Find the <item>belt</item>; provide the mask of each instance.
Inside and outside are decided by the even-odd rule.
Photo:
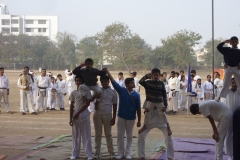
[[[1,89],[8,89],[6,88],[0,88]]]
[[[44,93],[44,97],[46,97],[46,90],[48,87],[39,87],[38,85],[38,89],[43,89],[45,90]],[[39,97],[39,92],[41,91],[38,90],[38,95]]]

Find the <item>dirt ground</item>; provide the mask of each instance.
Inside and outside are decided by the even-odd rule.
[[[19,111],[19,90],[17,87],[17,79],[21,71],[5,70],[5,75],[9,77],[10,81],[10,98],[9,96],[10,105],[14,113],[10,114],[6,113],[4,109],[2,109],[2,114],[0,114],[0,135],[14,135],[37,136],[49,136],[56,137],[63,134],[71,134],[71,128],[68,123],[69,121],[69,106],[66,102],[66,111],[60,111],[58,110],[54,111],[50,111],[46,113],[41,112],[39,115],[32,115],[28,114],[23,116]],[[199,116],[187,115],[187,112],[180,111],[177,115],[173,115],[168,117],[170,122],[171,128],[173,132],[173,137],[198,138],[211,138],[212,132],[211,126],[207,119],[200,115]],[[148,138],[155,137],[163,138],[162,134],[158,129],[154,129],[149,133]],[[17,151],[8,150],[0,149],[0,155],[5,155],[9,154],[14,155],[20,154],[21,150]],[[201,77],[205,80],[206,75],[211,73],[205,72],[199,72]],[[141,88],[141,100],[143,101],[145,98],[144,88]],[[55,75],[59,73],[64,75],[64,71],[52,71]],[[135,125],[134,130],[134,136],[138,136],[137,132],[139,128],[138,129]],[[113,128],[113,136],[116,136],[116,124]],[[94,134],[93,124],[91,120],[92,134],[93,136]],[[116,78],[118,72],[113,72]],[[141,74],[136,77],[141,78]],[[143,115],[142,117],[142,124],[143,122]],[[124,76],[127,77],[127,74]],[[92,120],[92,113],[91,118]]]

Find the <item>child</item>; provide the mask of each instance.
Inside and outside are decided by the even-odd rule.
[[[65,110],[64,105],[65,107],[65,101],[64,97],[67,93],[67,85],[66,81],[62,79],[62,75],[60,74],[57,75],[58,80],[57,83],[58,89],[57,96],[58,102],[58,106],[61,111],[64,111]]]
[[[172,133],[170,127],[169,127],[167,118],[165,112],[168,105],[167,102],[167,97],[164,83],[163,82],[159,80],[160,71],[158,68],[154,68],[150,73],[142,77],[139,82],[145,89],[146,91],[146,108],[144,109],[151,110],[156,106],[160,117],[162,117],[162,121],[168,125],[168,135],[171,135]],[[151,117],[149,116],[152,116],[147,113],[145,113],[144,125],[143,126],[138,132],[138,134],[141,134],[148,126],[150,122]]]
[[[98,158],[100,157],[101,144],[102,134],[102,128],[104,128],[108,151],[110,155],[110,158],[113,158],[114,154],[113,142],[112,138],[111,127],[115,124],[117,105],[117,96],[116,91],[109,86],[109,78],[106,76],[101,76],[100,79],[102,87],[102,96],[99,100],[98,108],[94,113],[93,117],[95,132],[95,151],[94,155]],[[113,109],[113,114],[112,112]]]
[[[188,105],[188,109],[189,109],[191,105],[197,103],[197,100],[195,96],[187,96]],[[192,88],[195,88],[196,86],[196,81],[194,80],[194,76],[195,75],[191,74],[191,78]]]
[[[215,91],[216,95],[215,93],[215,99],[218,100],[219,98],[219,96],[223,86],[222,87],[223,83],[223,82],[220,78],[220,74],[217,72],[215,72],[214,75],[214,83]]]
[[[75,83],[77,87],[77,90],[75,90],[70,94],[69,99],[71,101],[70,108],[70,121],[69,123],[71,127],[72,125],[72,155],[69,159],[75,159],[80,156],[81,144],[81,139],[83,142],[84,150],[86,157],[87,155],[88,160],[92,160],[92,152],[91,137],[90,116],[90,112],[86,109],[89,105],[91,97],[91,94],[89,88],[85,85],[81,85],[85,82],[81,76],[76,76],[75,79]]]
[[[74,79],[75,75],[72,74],[72,72],[66,69],[65,72],[66,78],[67,88],[68,96],[70,96],[70,94],[74,89]],[[69,103],[70,105],[70,100]]]
[[[197,103],[199,103],[203,100],[204,96],[204,87],[201,83],[201,79],[198,79],[197,82],[195,89],[196,95],[197,93],[196,100],[197,98]]]
[[[180,96],[179,94],[180,98],[180,107],[182,111],[186,111],[187,109],[186,105],[187,103],[187,98],[186,94],[188,82],[186,80],[184,75],[182,75],[180,81]]]
[[[199,104],[194,104],[190,106],[190,110],[193,115],[199,114],[203,114],[205,116],[204,117],[208,118],[212,126],[213,132],[213,138],[216,142],[216,146],[215,157],[216,160],[222,160],[223,158],[223,147],[225,136],[227,132],[229,126],[232,122],[232,113],[229,107],[228,107],[224,104],[221,102],[217,102],[213,100],[205,100],[207,101],[203,101]],[[218,122],[218,125],[216,126],[215,122],[214,121]]]
[[[50,103],[50,110],[55,110],[57,96],[58,86],[54,77],[51,77],[51,83],[50,88],[47,89],[50,91],[49,98],[48,96]]]
[[[141,111],[140,96],[137,92],[132,89],[135,88],[134,78],[126,78],[125,80],[125,84],[126,88],[122,87],[117,84],[108,70],[107,71],[108,77],[109,77],[115,90],[118,92],[119,98],[118,123],[117,121],[117,138],[118,154],[117,159],[122,159],[124,156],[124,151],[126,159],[131,159],[131,147],[133,135],[133,129],[135,122],[136,116],[136,112],[138,118],[137,127],[141,127]],[[127,140],[126,149],[124,149],[124,137],[126,131],[126,138]]]
[[[123,73],[121,72],[118,73],[118,78],[115,79],[115,80],[121,87],[125,87]]]
[[[207,75],[207,81],[203,83],[205,84],[203,84],[204,90],[204,100],[210,100],[214,99],[215,93],[214,95],[215,91],[213,91],[214,87],[214,85],[212,81],[211,80],[211,76],[209,75]]]
[[[180,82],[176,76],[175,78],[175,71],[172,71],[171,74],[170,79],[169,77],[168,84],[170,89],[169,94],[169,98],[170,104],[169,102],[170,111],[172,111],[172,114],[176,114],[178,110],[178,97],[180,89]]]
[[[220,93],[219,97],[217,101],[220,101],[220,98],[226,98],[226,97],[228,93],[229,86],[231,79],[231,78],[233,74],[236,81],[238,87],[239,85],[240,87],[240,76],[239,72],[240,64],[240,51],[237,46],[239,42],[237,37],[234,36],[230,38],[230,39],[223,42],[218,45],[217,48],[220,53],[223,54],[224,61],[227,67],[225,70],[223,83],[223,87]],[[226,43],[230,43],[231,46],[232,44],[232,48],[230,47],[224,47],[222,46]]]

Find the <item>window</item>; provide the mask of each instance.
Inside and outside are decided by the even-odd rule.
[[[33,32],[33,28],[26,28],[26,32]]]
[[[2,28],[2,33],[10,33],[10,28]]]
[[[46,20],[38,20],[38,24],[46,24]]]
[[[38,28],[38,32],[46,32],[46,28]]]
[[[26,20],[26,24],[33,24],[33,20]]]
[[[11,22],[13,24],[18,24],[18,19],[12,19]]]
[[[11,32],[19,32],[18,29],[19,28],[11,28]]]
[[[8,19],[2,19],[2,25],[10,25],[10,20]]]

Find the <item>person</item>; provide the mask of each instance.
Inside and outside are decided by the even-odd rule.
[[[34,81],[33,82],[32,91],[33,97],[33,101],[34,107],[36,105],[37,93],[37,89],[36,82],[37,76],[35,72],[31,70],[30,69],[29,74],[32,75]]]
[[[55,110],[56,104],[57,94],[58,90],[58,86],[56,82],[56,79],[53,77],[51,77],[51,84],[49,88],[48,89],[50,93],[48,97],[50,102],[50,110]]]
[[[231,81],[230,88],[226,98],[225,105],[231,108],[232,113],[234,113],[237,108],[240,104],[240,91],[237,86],[234,78],[232,78]],[[230,124],[226,135],[225,142],[226,149],[225,152],[228,156],[229,154],[229,160],[232,160],[233,158],[233,124]]]
[[[218,102],[214,100],[207,100],[202,102],[198,104],[193,104],[190,106],[190,110],[193,115],[200,114],[201,114],[205,117],[208,118],[212,126],[213,132],[214,132],[212,137],[216,142],[215,160],[223,160],[223,147],[225,136],[227,132],[229,126],[232,122],[232,112],[229,107],[228,107],[224,104],[222,102]],[[216,126],[215,122],[214,121],[218,122],[218,125]]]
[[[197,83],[195,87],[195,93],[197,94],[196,99],[197,99],[197,103],[201,103],[199,102],[203,101],[204,95],[204,87],[201,83],[201,79],[199,79],[198,78]]]
[[[214,85],[212,81],[211,80],[211,76],[209,75],[207,75],[207,81],[205,81],[203,85],[204,91],[204,100],[210,100],[214,99],[215,94]]]
[[[117,96],[116,91],[109,86],[109,78],[106,76],[101,76],[100,79],[102,87],[102,96],[99,100],[99,102],[98,107],[94,113],[93,118],[94,125],[95,131],[95,151],[94,156],[98,158],[100,157],[101,144],[102,134],[102,128],[104,128],[105,138],[106,136],[107,148],[110,155],[110,159],[114,157],[114,152],[112,134],[111,129],[112,131],[111,125],[112,127],[115,123],[117,106]]]
[[[5,106],[7,113],[13,114],[12,113],[14,112],[12,112],[10,107],[9,104],[9,99],[10,89],[10,85],[8,77],[4,75],[4,67],[0,67],[0,112],[1,114],[2,99],[3,97],[3,102]]]
[[[240,106],[238,106],[233,115],[233,143],[234,141],[233,146],[233,156],[234,160],[236,159],[240,159],[240,136],[239,138],[240,132]]]
[[[192,95],[193,96],[187,96],[187,102],[188,110],[192,104],[198,103],[197,100],[196,96]],[[190,75],[191,77],[192,91],[195,91],[192,89],[196,88],[196,81],[194,79],[194,75],[192,74]]]
[[[191,70],[191,73],[190,71],[191,75],[194,75],[194,80],[197,81],[197,79],[202,78],[196,74],[196,70]]]
[[[220,74],[217,72],[215,72],[214,75],[214,83],[215,91],[216,95],[215,93],[215,99],[218,100],[219,99],[220,93],[222,89],[223,85],[223,82],[220,78]]]
[[[180,73],[178,77],[179,81],[181,80],[181,76],[184,75],[184,71],[183,70],[180,70],[179,74]],[[185,75],[185,80],[188,81],[188,79]]]
[[[139,93],[140,93],[140,89],[139,80],[136,76],[137,76],[137,72],[135,71],[131,74],[133,74],[133,76],[135,83],[135,91]]]
[[[180,107],[182,111],[186,111],[187,109],[187,105],[186,107],[187,101],[187,97],[186,92],[187,94],[187,88],[188,82],[186,80],[184,75],[182,75],[180,81],[180,95],[179,93],[180,99]]]
[[[168,85],[167,72],[163,72],[163,82],[167,84]]]
[[[178,97],[180,89],[180,83],[178,79],[178,78],[175,77],[175,71],[172,71],[171,74],[170,79],[169,77],[168,84],[170,89],[169,94],[169,102],[170,100],[169,107],[170,111],[172,114],[176,114],[178,110]]]
[[[227,94],[228,94],[229,86],[231,79],[232,75],[234,75],[235,80],[237,84],[237,86],[240,86],[240,76],[239,72],[240,66],[240,51],[238,48],[238,38],[235,36],[234,36],[229,39],[224,41],[219,44],[218,44],[217,48],[218,50],[223,56],[225,64],[226,65],[224,74],[223,87],[217,100],[218,102],[220,99],[221,98],[226,98]],[[229,44],[233,47],[223,47],[225,43],[231,43]]]
[[[153,68],[155,69],[152,69],[151,73],[147,74],[140,79],[139,83],[145,88],[146,94],[146,105],[145,109],[152,110],[156,106],[160,117],[162,117],[162,121],[167,124],[168,134],[169,135],[171,135],[172,134],[165,112],[167,108],[168,104],[167,103],[167,97],[164,83],[163,82],[159,80],[160,70],[157,68]],[[139,131],[138,133],[140,134],[145,130],[148,128],[151,119],[151,115],[147,113],[145,113],[144,125],[143,126]]]
[[[77,159],[78,156],[79,158],[81,147],[81,140],[83,143],[84,152],[88,160],[92,160],[92,149],[91,136],[90,117],[90,113],[87,108],[88,107],[92,97],[88,86],[84,85],[84,78],[79,75],[75,77],[75,83],[77,87],[77,90],[75,90],[70,94],[69,99],[71,101],[70,108],[70,121],[69,123],[71,127],[72,125],[72,154],[70,158],[71,159]]]
[[[121,72],[118,73],[118,78],[115,79],[115,80],[121,87],[125,87],[123,73]]]
[[[26,115],[27,110],[27,106],[30,113],[33,114],[37,115],[36,111],[35,113],[34,110],[32,94],[32,88],[33,82],[31,78],[26,70],[23,70],[23,73],[18,79],[17,85],[20,89],[20,102],[22,115]],[[28,103],[25,102],[29,101],[28,102]]]
[[[125,80],[125,84],[126,88],[119,86],[113,78],[109,71],[107,70],[108,77],[109,77],[115,90],[116,90],[119,96],[119,108],[118,112],[117,131],[117,138],[118,154],[117,159],[122,159],[125,154],[126,159],[131,159],[131,149],[133,134],[133,129],[135,122],[136,116],[136,112],[137,114],[138,119],[137,123],[137,127],[141,127],[141,111],[140,96],[137,92],[132,89],[135,88],[135,83],[133,78],[126,78]],[[124,137],[126,131],[126,141],[127,139],[126,145],[126,149],[124,149]]]
[[[40,107],[42,107],[44,112],[48,112],[46,111],[47,99],[47,90],[51,85],[51,81],[49,77],[47,76],[46,75],[46,69],[42,69],[41,74],[41,75],[37,77],[36,83],[38,88],[37,105],[36,111],[39,112]]]
[[[64,97],[67,93],[68,87],[68,85],[65,80],[62,79],[62,75],[60,74],[58,74],[57,77],[58,80],[57,81],[58,90],[57,95],[58,106],[61,111],[64,111],[65,109],[65,101]]]
[[[179,78],[179,72],[175,72],[175,77],[179,79],[178,76]]]
[[[73,75],[71,71],[66,69],[65,72],[66,77],[67,91],[69,97],[70,95],[70,94],[74,89],[74,79],[75,75],[74,74]],[[70,100],[69,103],[70,105]]]
[[[98,82],[97,76],[101,76],[106,75],[106,71],[105,73],[106,68],[103,68],[101,71],[95,68],[93,68],[93,64],[94,64],[93,60],[91,58],[87,58],[85,61],[85,63],[82,63],[71,72],[75,75],[81,75],[83,78],[86,86],[87,85],[90,89],[90,90],[94,91],[94,95],[98,95],[98,97],[101,97],[102,92],[101,88],[97,85],[97,80]]]

